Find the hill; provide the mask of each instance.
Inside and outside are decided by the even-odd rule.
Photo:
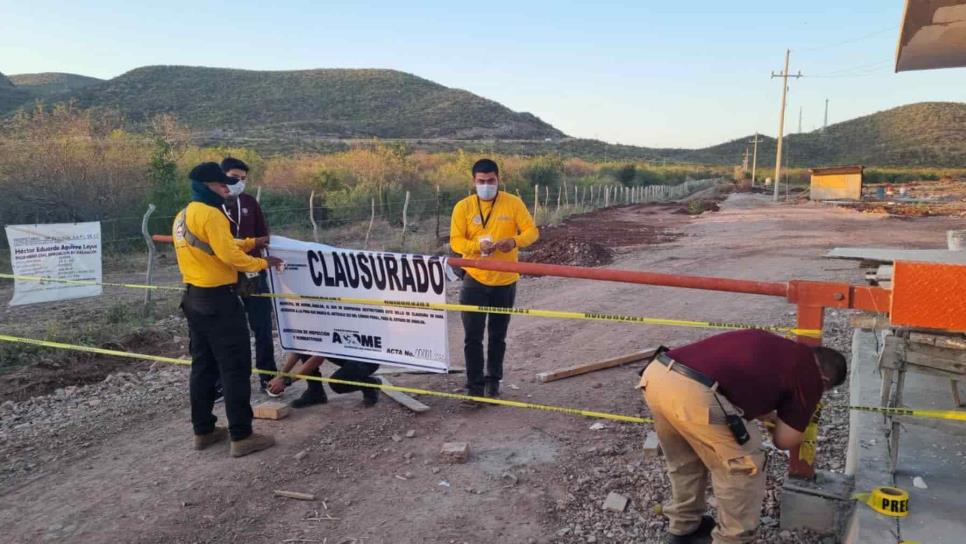
[[[17,88],[9,78],[0,72],[0,113],[18,108],[29,101],[33,97],[29,93]]]
[[[551,138],[564,136],[561,132],[531,114],[514,112],[499,104],[465,91],[446,87],[410,74],[392,70],[360,69],[324,69],[297,71],[259,71],[183,66],[152,66],[135,69],[115,78],[54,96],[59,99],[74,99],[79,107],[108,107],[118,109],[132,122],[143,122],[160,113],[171,113],[194,130],[218,138],[269,136],[273,138],[448,138],[469,139],[492,138]]]
[[[65,73],[47,72],[48,73],[24,74],[9,75],[9,80],[20,89],[38,97],[44,98],[72,92],[104,81],[100,79],[81,75]]]
[[[789,165],[807,167],[830,165],[857,164],[884,166],[919,166],[954,167],[966,165],[966,103],[926,102],[902,106],[831,125],[824,131],[787,135],[785,153]],[[749,136],[707,148],[692,150],[657,150],[661,155],[670,159],[711,164],[737,164],[753,136]],[[774,166],[776,140],[763,135],[758,150],[758,165]]]

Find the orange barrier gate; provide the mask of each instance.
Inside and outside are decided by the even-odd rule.
[[[845,283],[792,280],[785,282],[765,282],[715,277],[682,275],[614,269],[594,269],[574,266],[455,258],[448,258],[448,263],[455,266],[477,268],[487,270],[518,273],[536,276],[550,276],[707,290],[780,297],[797,306],[797,327],[801,329],[823,330],[825,308],[857,309],[885,313],[890,310],[891,292],[878,287],[858,286]],[[790,451],[789,476],[810,479],[814,477],[814,465],[801,459],[798,451]],[[811,345],[821,345],[821,338],[799,336],[796,340]],[[153,235],[152,239],[159,242],[172,242],[171,235]]]

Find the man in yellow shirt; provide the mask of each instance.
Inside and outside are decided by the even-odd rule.
[[[271,447],[275,443],[272,436],[253,433],[250,394],[251,355],[249,334],[245,311],[235,288],[239,272],[257,272],[283,263],[278,257],[258,258],[250,256],[245,252],[267,246],[268,237],[234,240],[223,205],[230,192],[228,186],[237,183],[237,179],[225,175],[217,163],[210,162],[197,165],[190,173],[192,202],[174,218],[173,233],[176,257],[186,288],[181,307],[188,322],[192,363],[190,378],[190,397],[195,449],[202,449],[231,437],[231,456],[238,457]],[[216,419],[212,412],[219,375],[222,381],[229,428],[215,427]]]
[[[450,243],[452,249],[465,258],[517,262],[519,249],[527,247],[537,240],[539,232],[526,206],[519,197],[499,190],[499,172],[497,164],[489,159],[481,159],[472,166],[472,173],[476,193],[457,203],[452,212]],[[499,397],[506,346],[505,339],[511,315],[464,312],[461,317],[464,328],[464,354],[469,395]],[[460,304],[496,307],[513,307],[519,274],[467,268],[460,294]],[[486,328],[488,336],[485,374],[484,367],[483,337]]]

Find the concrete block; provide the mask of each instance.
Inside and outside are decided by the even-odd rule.
[[[253,407],[253,414],[255,418],[261,419],[280,420],[290,415],[292,408],[284,403],[272,401],[267,401]]]
[[[815,481],[809,481],[790,478],[786,480],[782,490],[780,525],[782,530],[806,528],[821,534],[840,534],[852,507],[851,499],[852,479],[845,475],[823,471],[817,471]]]
[[[655,432],[650,431],[646,433],[644,441],[644,455],[645,459],[655,458],[661,455],[662,453],[661,447]]]
[[[610,492],[606,498],[602,506],[603,510],[608,510],[616,512],[624,512],[629,501],[628,498],[615,492]]]
[[[462,442],[447,442],[449,443],[444,443],[440,452],[443,458],[448,461],[454,463],[464,463],[468,460],[469,452],[468,443]]]

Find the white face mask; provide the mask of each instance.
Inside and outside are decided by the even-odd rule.
[[[494,199],[497,195],[498,189],[498,185],[494,184],[476,184],[475,186],[477,195],[480,199],[488,201]]]
[[[236,183],[232,185],[227,185],[229,191],[229,195],[233,197],[237,197],[244,192],[245,188],[245,181],[241,180]]]

